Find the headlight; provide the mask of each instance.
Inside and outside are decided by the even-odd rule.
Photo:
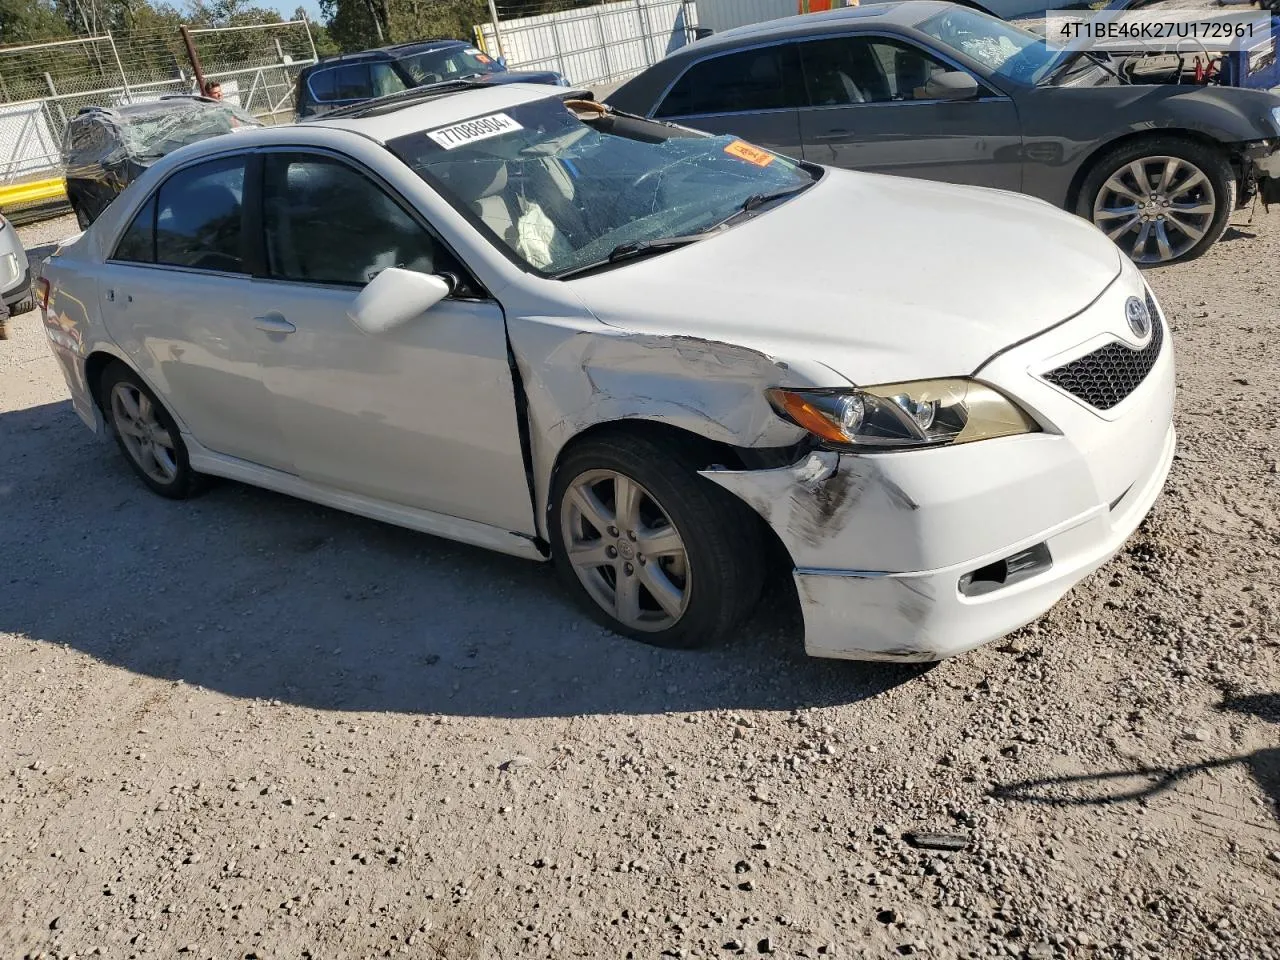
[[[772,389],[766,392],[775,412],[834,446],[848,449],[885,450],[957,444],[1040,431],[1039,425],[1015,403],[995,389],[969,379],[939,379],[854,388],[800,390]]]

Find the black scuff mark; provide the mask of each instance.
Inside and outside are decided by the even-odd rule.
[[[897,506],[910,511],[915,511],[919,509],[919,503],[913,499],[895,482],[887,478],[881,477],[880,481],[890,501]]]
[[[867,487],[867,477],[850,471],[842,471],[838,468],[829,478],[808,490],[804,495],[792,494],[788,533],[814,548],[843,530],[842,517],[857,505]]]

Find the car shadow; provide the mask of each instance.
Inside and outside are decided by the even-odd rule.
[[[1247,770],[1269,800],[1273,813],[1280,822],[1280,748],[1263,748],[1249,753],[1230,755],[1175,767],[1136,767],[1129,769],[1024,781],[994,786],[990,791],[993,797],[1050,806],[1099,806],[1147,800],[1172,789],[1181,782],[1201,772],[1241,764]],[[1218,706],[1219,711],[1247,714],[1272,723],[1280,723],[1280,695],[1267,693],[1227,698]]]
[[[923,675],[929,668],[814,660],[804,656],[798,616],[783,590],[769,596],[732,643],[693,651],[658,650],[612,634],[586,618],[560,588],[551,567],[449,542],[230,482],[219,482],[206,495],[180,503],[146,492],[113,445],[91,436],[64,401],[0,415],[0,631],[70,647],[135,673],[200,686],[237,697],[269,699],[323,709],[507,717],[637,714],[725,709],[790,709],[852,702],[876,696]]]

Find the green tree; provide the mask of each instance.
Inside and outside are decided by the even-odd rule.
[[[0,0],[0,44],[30,43],[60,38],[68,35],[70,31],[54,0]]]

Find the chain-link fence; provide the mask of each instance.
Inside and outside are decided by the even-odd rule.
[[[293,118],[297,77],[303,67],[316,62],[317,56],[308,21],[302,20],[278,24],[265,24],[209,29],[191,29],[189,33],[206,81],[216,81],[221,85],[223,98],[238,104],[247,111],[267,123],[290,122]]]
[[[197,72],[202,65],[205,79],[221,82],[223,97],[268,123],[292,120],[297,74],[317,59],[308,21],[302,20],[275,24],[190,30],[191,51],[178,31],[93,36],[42,44],[0,47],[0,202],[6,215],[22,216],[28,206],[49,203],[47,182],[61,177],[61,145],[66,125],[82,108],[154,101],[165,95],[198,93]]]

